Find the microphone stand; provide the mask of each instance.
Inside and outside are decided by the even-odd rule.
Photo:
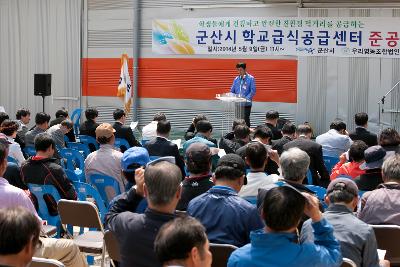
[[[384,113],[384,109],[383,107],[385,100],[385,99],[400,83],[400,79],[388,92],[384,95],[378,103],[379,112],[378,121],[379,127],[381,127],[381,113]],[[382,109],[381,107],[382,104]]]

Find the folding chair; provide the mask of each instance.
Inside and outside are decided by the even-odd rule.
[[[347,258],[343,258],[343,263],[342,261],[341,267],[357,267],[357,266],[354,261],[351,261],[353,260]]]
[[[315,193],[322,204],[325,210],[326,207],[327,209],[327,204],[325,202],[326,189],[322,187],[314,185],[306,185],[306,187]]]
[[[9,163],[14,163],[18,165],[18,161],[17,163],[16,159],[12,158],[14,157],[9,156],[8,155],[7,160]]]
[[[337,157],[327,156],[323,155],[323,158],[325,166],[329,174],[331,174],[333,167],[338,163],[340,159]]]
[[[32,257],[32,260],[29,266],[32,267],[64,267],[64,264],[56,260],[52,259],[48,259],[42,258]]]
[[[156,160],[157,159],[161,157],[159,156],[149,156],[150,161]]]
[[[127,140],[122,138],[115,138],[114,146],[120,150],[120,151],[124,151],[130,148],[130,146]]]
[[[79,201],[67,200],[61,199],[58,204],[58,209],[62,224],[80,227],[91,228],[96,228],[98,231],[87,231],[82,234],[75,236],[73,234],[69,233],[75,244],[79,247],[82,252],[90,254],[101,254],[101,266],[104,267],[105,251],[105,244],[103,240],[104,236],[104,231],[97,207],[92,203],[88,201]]]
[[[36,151],[34,147],[32,146],[26,146],[23,150],[24,153],[29,156],[34,156],[36,155]]]
[[[104,240],[107,251],[109,256],[111,260],[119,262],[121,261],[120,248],[118,243],[114,235],[111,231],[106,231],[104,234]]]
[[[93,174],[91,175],[90,175],[89,179],[92,185],[97,189],[106,205],[107,209],[109,206],[109,204],[112,199],[116,196],[120,194],[121,194],[119,183],[115,178],[106,175],[100,174]],[[111,189],[115,192],[109,192],[111,191],[107,189]]]
[[[256,205],[257,203],[257,197],[255,196],[246,196],[248,197],[243,197],[245,200],[252,204]]]
[[[74,126],[74,133],[76,137],[79,133],[80,123],[80,121],[82,110],[81,108],[74,109],[71,115],[71,121],[73,122]]]
[[[79,181],[83,181],[85,180],[84,169],[84,159],[81,153],[78,151],[74,149],[68,148],[64,148],[60,150],[60,156],[65,159],[66,159],[66,168],[69,170],[73,171],[79,179]]]
[[[82,154],[85,159],[90,153],[91,153],[88,145],[86,144],[75,142],[67,142],[67,146],[68,148],[76,150]]]
[[[65,172],[68,178],[71,182],[80,182],[80,180],[77,174],[72,170],[68,169],[64,169]]]
[[[237,249],[237,247],[229,244],[218,244],[210,243],[210,252],[212,253],[213,257],[212,263],[211,267],[216,267],[227,266],[227,263],[230,256],[233,251]]]
[[[79,141],[84,144],[88,146],[89,148],[90,146],[91,144],[95,150],[97,150],[99,149],[99,145],[94,137],[86,135],[79,135],[78,138],[79,136]]]
[[[141,140],[141,145],[143,146],[150,140]]]
[[[378,245],[378,249],[386,250],[386,254],[385,259],[389,260],[392,266],[400,266],[400,255],[399,244],[398,242],[400,238],[400,226],[396,225],[370,225],[373,227]]]
[[[77,181],[73,183],[74,186],[78,195],[78,199],[81,201],[87,201],[88,196],[89,197],[93,198],[97,207],[99,211],[102,222],[104,222],[104,218],[106,213],[107,213],[107,209],[102,198],[99,193],[92,185],[82,182]]]

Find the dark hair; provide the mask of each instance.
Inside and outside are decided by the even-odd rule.
[[[331,203],[336,203],[340,202],[349,203],[353,200],[356,195],[355,195],[347,190],[346,189],[346,184],[345,184],[342,182],[338,182],[333,186],[332,191],[330,191],[327,195]]]
[[[153,118],[153,121],[159,121],[166,120],[166,117],[164,113],[159,113],[159,112],[155,114]]]
[[[241,68],[246,69],[246,63],[242,62],[240,62],[236,64],[236,68]]]
[[[232,124],[232,131],[235,131],[233,130],[237,127],[235,126],[242,125],[246,125],[246,123],[244,119],[235,119]]]
[[[55,142],[51,136],[49,134],[45,133],[41,133],[35,136],[34,142],[36,151],[45,151],[50,147],[55,148]]]
[[[72,129],[73,127],[73,122],[71,120],[67,119],[65,120],[63,120],[60,124],[68,129]]]
[[[239,139],[243,139],[248,137],[250,134],[250,130],[248,126],[246,125],[237,125],[234,130],[234,134],[235,138]]]
[[[354,161],[357,162],[359,162],[365,159],[364,154],[364,152],[368,147],[364,141],[359,140],[355,140],[351,146],[350,145],[349,154],[349,158]]]
[[[283,134],[287,134],[291,135],[295,133],[296,131],[296,127],[293,123],[289,122],[286,122],[283,126],[281,131],[282,131]]]
[[[51,116],[43,112],[40,112],[36,114],[35,119],[35,123],[38,125],[40,125],[50,121]]]
[[[8,149],[9,145],[8,144],[0,143],[0,164],[3,163],[6,158],[8,153]]]
[[[113,116],[114,120],[118,120],[120,119],[124,116],[126,116],[126,114],[124,110],[120,109],[116,109],[113,113]]]
[[[211,153],[208,157],[206,156],[193,158],[191,157],[187,157],[185,158],[185,162],[187,170],[190,174],[199,174],[206,173],[210,172],[211,168]]]
[[[198,122],[202,120],[207,120],[206,116],[204,114],[200,114],[198,115],[193,119],[193,123],[196,128],[197,122]]]
[[[368,114],[364,112],[360,112],[360,113],[355,114],[355,124],[358,126],[365,126],[363,125],[367,124],[368,120]]]
[[[130,182],[134,185],[136,184],[135,177],[135,172],[131,172],[130,170],[130,172],[122,171],[123,174],[126,180]],[[140,167],[139,164],[138,167]]]
[[[110,143],[110,142],[113,137],[114,136],[108,137],[108,138],[104,136],[99,136],[101,137],[97,137],[96,139],[99,144],[106,144]]]
[[[330,125],[330,129],[335,129],[337,131],[346,130],[346,124],[341,120],[334,120]]]
[[[87,108],[85,111],[85,116],[87,120],[94,120],[97,116],[98,118],[98,112],[96,108]]]
[[[0,126],[1,124],[4,120],[8,120],[9,118],[8,114],[4,112],[0,112]]]
[[[258,142],[254,142],[249,144],[248,145],[246,149],[245,154],[245,155],[247,159],[249,162],[250,167],[253,169],[258,169],[263,167],[265,163],[267,156],[267,152],[266,147],[262,144]]]
[[[202,258],[205,252],[203,248],[205,243],[207,242],[207,238],[204,226],[198,221],[196,219],[189,216],[179,217],[163,225],[159,231],[154,242],[154,249],[159,261],[163,264],[173,260],[184,260],[188,257],[193,247],[197,247]]]
[[[380,133],[379,140],[379,145],[384,146],[396,146],[400,144],[400,136],[399,134],[395,129],[391,128],[386,128]]]
[[[260,125],[256,127],[254,131],[254,138],[259,138],[263,139],[270,138],[270,140],[273,136],[272,132],[270,128],[264,125]]]
[[[22,108],[22,109],[17,110],[16,115],[16,119],[19,120],[23,117],[25,117],[29,115],[30,115],[30,111],[27,109]]]
[[[160,120],[162,121],[158,121],[157,125],[157,129],[156,132],[162,134],[169,134],[171,130],[171,126],[170,122],[165,120]]]
[[[215,175],[215,179],[226,180],[236,180],[243,176],[245,174],[244,171],[237,168],[235,168],[231,166],[224,165],[222,166],[217,166],[217,167],[214,174]]]
[[[310,125],[304,124],[300,124],[302,125],[298,125],[296,131],[298,135],[305,134],[303,135],[312,133],[312,129]]]
[[[271,120],[280,118],[279,117],[279,112],[274,110],[271,110],[267,112],[266,115],[266,119],[270,119]]]
[[[32,244],[34,248],[39,241],[40,228],[40,224],[36,216],[31,212],[24,208],[20,207],[13,208],[6,208],[0,209],[0,255],[8,255],[17,254],[22,251],[27,244],[32,240]]]
[[[10,136],[19,129],[19,124],[15,121],[9,120],[5,120],[1,123],[0,132],[2,133],[6,135],[6,136]]]
[[[60,117],[67,118],[69,116],[68,112],[69,111],[64,108],[61,109],[57,110],[55,114],[56,119],[57,118],[62,118]]]
[[[211,124],[208,120],[201,120],[196,123],[196,128],[197,132],[203,133],[207,132],[211,130],[211,132],[213,128]]]
[[[306,202],[304,197],[299,192],[292,188],[288,186],[282,186],[280,187],[275,187],[269,190],[266,195],[263,202],[263,212],[265,224],[270,228],[275,231],[284,231],[297,226],[303,214]]]

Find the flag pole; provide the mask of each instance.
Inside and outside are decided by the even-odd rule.
[[[140,7],[141,5],[140,0],[133,0],[133,82],[133,96],[132,103],[132,121],[138,121],[138,105],[139,107],[138,98],[138,75],[139,71],[138,70],[139,66],[138,65],[140,53],[140,34],[141,12]]]

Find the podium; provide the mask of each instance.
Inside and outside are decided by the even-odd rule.
[[[231,131],[232,125],[234,120],[237,119],[244,119],[244,103],[249,102],[251,102],[245,98],[244,97],[237,94],[231,93],[224,93],[222,94],[216,94],[216,99],[220,100],[223,104],[224,109],[223,107],[222,130],[222,135]]]

